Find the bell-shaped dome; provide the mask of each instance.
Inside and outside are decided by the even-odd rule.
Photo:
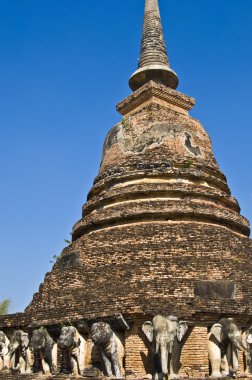
[[[220,170],[213,155],[210,138],[198,120],[188,116],[188,109],[194,105],[194,100],[155,82],[149,82],[123,102],[118,105],[118,109],[125,115],[121,123],[112,128],[105,141],[101,166],[99,174],[89,194],[88,201],[83,208],[83,218],[74,227],[73,239],[77,238],[87,231],[112,225],[119,224],[144,221],[190,221],[222,225],[232,230],[248,236],[250,231],[248,221],[240,215],[240,209],[238,203],[231,195],[225,177]]]

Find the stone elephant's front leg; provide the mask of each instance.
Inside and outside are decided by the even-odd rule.
[[[221,359],[222,361],[221,355],[221,351],[219,345],[212,340],[210,336],[208,339],[208,347],[209,359],[211,366],[211,372],[210,377],[213,378],[218,378],[222,377],[220,370],[221,370]]]
[[[245,364],[246,372],[244,372],[248,375],[251,375],[252,373],[252,344],[250,344],[248,348],[248,351],[246,352],[244,352],[245,360]]]
[[[252,344],[249,345],[249,350],[247,354],[247,363],[248,373],[251,374],[252,374]]]
[[[76,358],[73,356],[72,355],[70,360],[71,362],[71,374],[74,376],[78,376],[79,374],[78,370],[78,366]]]
[[[47,375],[51,374],[50,369],[50,367],[46,360],[45,353],[41,350],[40,349],[39,354],[41,363],[43,371],[44,374]]]
[[[179,373],[179,371],[181,367],[181,361],[180,363],[182,348],[183,344],[179,343],[177,339],[175,339],[173,344],[172,353],[170,360],[170,379],[178,379],[180,378]]]
[[[113,375],[111,364],[110,360],[109,359],[104,351],[105,350],[101,350],[101,355],[103,363],[106,373],[106,374],[108,377],[112,377]]]
[[[223,372],[223,376],[227,376],[228,375],[232,377],[236,377],[239,365],[238,360],[238,350],[232,343],[228,345],[227,350],[226,356],[227,360],[227,371],[226,370],[224,374]],[[228,372],[227,375],[226,372],[227,372]]]
[[[4,358],[0,356],[0,370],[1,372],[4,368]]]
[[[10,368],[10,356],[11,355],[8,354],[0,356],[0,372],[3,371],[8,371]]]
[[[113,365],[114,373],[116,378],[122,378],[122,368],[120,364],[118,359],[118,355],[116,353],[112,353],[111,357],[112,365]]]
[[[58,372],[57,369],[57,356],[58,350],[56,342],[54,345],[53,343],[53,346],[51,350],[51,361],[50,365],[51,367],[51,371],[52,375],[54,375]]]
[[[71,374],[74,376],[78,376],[79,375],[78,358],[79,350],[80,349],[76,348],[70,351]]]
[[[28,374],[32,373],[32,367],[31,369],[32,361],[32,357],[30,349],[28,348],[25,353],[25,361],[26,373],[28,373]]]
[[[124,348],[122,349],[121,345],[120,347],[120,342],[118,338],[114,336],[113,340],[111,344],[111,351],[110,355],[111,357],[111,361],[113,368],[115,377],[120,378],[124,377],[123,376],[123,364]]]
[[[152,352],[153,364],[152,379],[155,380],[163,380],[163,376],[161,366],[159,353],[155,353],[155,347],[152,347]]]
[[[230,373],[229,365],[229,361],[227,357],[227,353],[222,353],[221,358],[220,370],[222,378],[223,377],[228,377]]]
[[[10,355],[8,354],[4,356],[3,359],[3,370],[9,370],[10,368]]]
[[[19,361],[19,372],[22,374],[29,373],[28,371],[27,373],[26,362],[26,361],[24,357],[22,356],[20,356]]]
[[[75,355],[76,360],[77,364],[78,370],[79,375],[82,375],[84,370],[84,368],[85,354],[84,345],[80,344]]]
[[[46,352],[44,357],[46,362],[47,362],[49,366],[49,370],[52,375],[58,374],[57,373],[57,345],[56,343],[49,347],[47,347]]]
[[[172,358],[171,356],[170,372],[170,379],[172,380],[179,379],[180,377],[179,372],[178,374],[178,370],[175,365],[175,368],[174,365],[175,363],[172,362]]]

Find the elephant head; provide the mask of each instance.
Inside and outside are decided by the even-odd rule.
[[[32,352],[34,352],[38,350],[42,350],[45,349],[46,345],[46,334],[44,329],[40,328],[33,331],[30,343],[30,348]]]
[[[11,338],[9,346],[10,353],[13,354],[17,349],[20,350],[22,354],[24,354],[29,345],[29,335],[21,330],[16,330]]]
[[[86,344],[85,340],[74,326],[66,326],[61,328],[61,334],[58,343],[59,347],[67,352],[70,358],[71,372],[74,376],[82,375],[84,368],[85,352]],[[65,371],[64,366],[61,371]]]
[[[148,321],[143,324],[142,329],[147,338],[153,345],[155,353],[159,357],[163,375],[168,375],[169,369],[169,361],[171,357],[172,352],[175,339],[179,342],[181,342],[185,334],[188,329],[187,323],[182,321],[179,322],[177,317],[172,316],[164,317],[159,315],[154,317],[152,321]]]
[[[95,345],[98,345],[100,353],[106,376],[111,377],[114,375],[117,378],[122,378],[124,370],[123,369],[123,359],[125,354],[123,345],[119,338],[112,330],[109,324],[102,322],[96,322],[91,327],[91,338]]]
[[[102,322],[97,322],[99,323],[94,323],[91,328],[91,338],[94,343],[98,345],[104,345],[108,344],[113,335],[113,332],[110,326],[106,323]]]
[[[52,348],[52,347],[55,343],[51,336],[49,334],[46,328],[42,327],[38,328],[40,329],[35,329],[32,334],[32,336],[30,342],[30,347],[31,351],[42,350],[48,350]]]
[[[58,346],[62,349],[68,349],[76,347],[80,345],[80,342],[79,335],[76,328],[73,326],[64,326],[63,328],[62,326],[61,332],[58,343]]]
[[[219,322],[213,325],[211,329],[212,334],[222,346],[225,350],[231,342],[236,349],[237,349],[241,351],[244,350],[248,350],[245,346],[242,341],[241,333],[233,318],[222,318]]]
[[[13,334],[11,338],[9,346],[9,350],[11,358],[12,369],[13,371],[17,371],[21,370],[23,372],[30,371],[30,365],[29,360],[27,356],[27,352],[29,345],[29,338],[28,334],[21,330],[16,330]],[[25,367],[21,369],[20,366],[20,359],[19,362],[16,367],[16,353],[18,350],[20,358],[24,358],[21,360],[25,362]]]

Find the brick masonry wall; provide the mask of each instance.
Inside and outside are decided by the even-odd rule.
[[[237,317],[246,325],[251,321],[252,314],[251,269],[250,254],[252,247],[251,240],[234,233],[223,227],[209,224],[184,222],[153,222],[119,226],[96,231],[83,237],[66,249],[51,273],[47,275],[39,293],[35,295],[26,312],[28,324],[33,317],[45,324],[52,323],[55,319],[59,321],[90,319],[122,313],[127,316],[144,313],[150,315],[169,313],[197,322],[198,319],[215,323],[221,314]],[[225,279],[237,284],[236,299],[215,299],[194,297],[195,280],[220,280]],[[75,262],[71,262],[71,254],[75,254]]]
[[[248,326],[252,320],[251,303],[251,267],[249,252],[251,252],[251,240],[234,233],[223,227],[192,223],[166,223],[159,223],[127,225],[98,231],[81,238],[64,251],[64,260],[60,259],[51,273],[47,275],[44,283],[24,315],[1,317],[0,322],[10,337],[12,328],[7,328],[8,324],[14,326],[27,326],[33,322],[43,325],[81,320],[85,319],[90,320],[122,313],[129,322],[133,322],[133,329],[125,331],[125,346],[126,350],[125,367],[127,377],[140,377],[151,371],[151,363],[148,353],[148,347],[141,332],[142,323],[159,313],[164,315],[173,314],[197,324],[198,322],[205,323],[206,327],[195,327],[188,338],[182,351],[181,364],[181,375],[192,377],[203,377],[208,371],[208,363],[206,345],[206,330],[220,318],[221,314],[232,316],[244,327]],[[195,281],[200,279],[219,280],[224,278],[233,282],[237,285],[236,299],[212,299],[196,297],[194,293]],[[98,363],[90,347],[86,359],[87,368]],[[240,368],[241,374],[243,369],[242,357],[240,355]],[[96,233],[100,236],[99,241],[95,237]],[[69,260],[74,252],[74,260]],[[89,347],[93,346],[89,339]]]
[[[191,377],[205,377],[209,375],[209,364],[207,348],[207,337],[208,329],[205,327],[200,327],[198,326],[193,328],[190,334],[183,347],[181,357],[181,376],[193,378]]]
[[[89,324],[98,319],[112,318],[120,314],[134,327],[125,331],[125,368],[127,377],[139,378],[152,371],[148,345],[141,331],[142,323],[157,314],[166,315],[172,314],[189,321],[194,327],[186,340],[181,359],[181,374],[191,378],[208,376],[208,360],[206,346],[206,330],[222,316],[233,317],[244,329],[252,323],[252,266],[251,262],[252,242],[249,238],[249,222],[241,216],[238,203],[231,195],[225,177],[220,170],[214,157],[209,137],[200,123],[177,108],[172,108],[151,101],[135,110],[110,131],[106,139],[100,171],[89,194],[87,203],[83,207],[82,219],[73,227],[73,243],[63,251],[50,273],[46,274],[44,281],[24,313],[0,317],[0,328],[10,335],[13,328],[26,328],[32,323],[38,326],[58,326],[67,322],[76,323],[83,320]],[[195,293],[195,286],[199,280],[219,281],[224,280],[235,287],[234,296],[215,297],[208,294],[200,296]],[[93,348],[89,338],[86,366],[101,366],[98,355]],[[240,356],[240,368],[244,364]]]
[[[126,377],[132,378],[141,377],[148,373],[152,373],[152,364],[150,358],[150,354],[149,345],[144,338],[144,335],[141,329],[144,320],[139,319],[134,322],[133,328],[125,332],[125,348],[126,352],[125,365]]]

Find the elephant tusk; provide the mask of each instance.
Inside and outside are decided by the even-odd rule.
[[[246,348],[242,342],[242,344],[242,349],[247,352],[250,353],[250,351],[247,347]]]
[[[246,348],[242,342],[240,343],[234,343],[233,341],[233,345],[240,351],[244,351],[249,352],[247,348]]]

